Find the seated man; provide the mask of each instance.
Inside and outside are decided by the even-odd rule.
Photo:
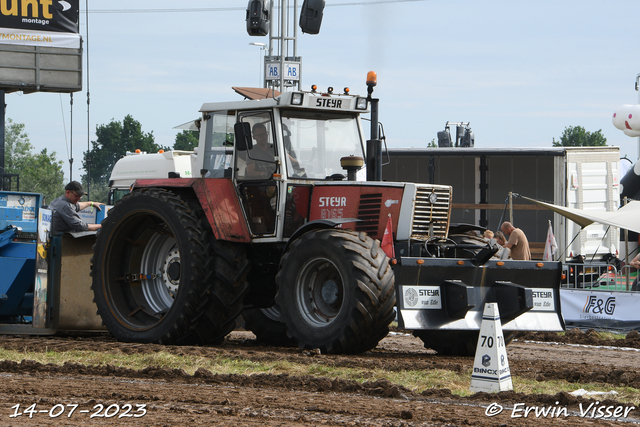
[[[273,147],[269,142],[269,135],[266,126],[262,123],[258,123],[253,126],[252,132],[252,136],[256,143],[247,157],[246,178],[259,179],[269,179],[275,171],[276,166],[275,161],[275,155]]]
[[[276,187],[272,185],[265,185],[261,183],[248,183],[243,186],[243,194],[250,218],[252,232],[256,234],[272,234],[275,228]],[[248,153],[246,160],[246,172],[244,178],[250,180],[267,180],[271,178],[276,169],[274,148],[269,142],[269,136],[266,125],[262,123],[256,123],[252,130],[252,136],[256,143]]]

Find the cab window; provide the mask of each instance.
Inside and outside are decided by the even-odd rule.
[[[253,148],[250,150],[238,152],[236,163],[238,179],[255,180],[263,180],[270,179],[276,171],[277,166],[275,159],[277,154],[276,150],[272,116],[269,112],[257,112],[240,116],[238,121],[249,123],[251,130],[251,136],[253,140]]]
[[[210,117],[205,138],[204,168],[208,171],[206,176],[214,178],[221,177],[231,177],[231,172],[232,158],[233,152],[232,148],[234,142],[233,125],[235,121],[234,113],[226,111],[209,112]]]
[[[345,173],[340,164],[340,158],[352,155],[364,157],[359,128],[356,115],[332,114],[323,113],[321,116],[316,113],[293,110],[284,110],[282,114],[282,122],[284,145],[287,152],[287,172],[289,177],[305,177],[309,179],[328,179],[331,175]]]

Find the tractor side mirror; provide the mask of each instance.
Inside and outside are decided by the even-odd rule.
[[[236,147],[238,151],[245,151],[253,149],[253,140],[251,134],[251,128],[249,123],[245,122],[238,122],[234,124],[234,131],[235,135]]]

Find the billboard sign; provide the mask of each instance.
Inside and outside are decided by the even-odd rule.
[[[299,81],[300,79],[300,62],[285,62],[284,67],[284,80]],[[269,81],[276,80],[280,80],[280,62],[266,62],[265,78]]]
[[[6,44],[53,47],[80,48],[79,23],[79,0],[0,0],[0,44]]]

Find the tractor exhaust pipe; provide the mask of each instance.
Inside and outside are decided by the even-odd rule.
[[[368,100],[371,106],[371,139],[367,141],[366,154],[366,177],[367,181],[382,181],[382,142],[379,138],[378,110],[379,100],[372,98],[373,89],[377,83],[377,76],[375,72],[371,71],[367,74]]]

